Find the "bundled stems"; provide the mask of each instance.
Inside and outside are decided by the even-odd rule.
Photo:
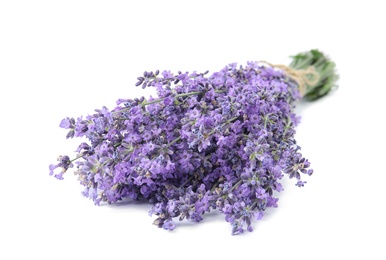
[[[306,85],[304,94],[303,98],[310,101],[316,100],[326,95],[335,87],[337,87],[336,83],[339,77],[335,69],[336,66],[334,62],[329,59],[321,52],[315,49],[310,51],[301,53],[296,55],[292,57],[293,60],[289,66],[290,67],[296,70],[306,70],[310,68],[314,69],[317,75],[318,79],[314,84],[310,85]],[[308,75],[305,77],[309,77]]]

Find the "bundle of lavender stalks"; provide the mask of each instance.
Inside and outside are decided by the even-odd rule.
[[[148,98],[118,99],[116,108],[110,110],[105,107],[96,110],[93,114],[75,119],[68,117],[61,121],[60,127],[68,130],[67,138],[81,137],[82,141],[73,157],[59,156],[58,163],[49,166],[50,174],[61,180],[66,171],[76,165],[75,173],[81,185],[85,187],[83,194],[93,200],[96,205],[103,203],[116,203],[126,198],[149,201],[151,214],[157,216],[153,224],[171,231],[176,227],[176,219],[200,222],[207,211],[216,210],[225,215],[225,220],[231,224],[233,235],[253,230],[251,221],[262,219],[266,208],[278,206],[277,193],[283,190],[281,180],[286,175],[300,187],[306,183],[302,177],[313,173],[308,160],[302,155],[294,137],[295,127],[299,122],[299,118],[294,112],[296,102],[302,99],[311,101],[319,99],[330,92],[338,78],[334,63],[318,50],[311,50],[292,57],[292,63],[288,66],[270,64],[266,62],[248,62],[244,67],[233,63],[214,73],[180,72],[174,74],[169,71],[144,72],[143,76],[139,77],[136,86],[156,88],[157,96]]]

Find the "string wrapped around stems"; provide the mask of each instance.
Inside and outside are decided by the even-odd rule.
[[[299,92],[302,97],[306,94],[307,90],[307,87],[314,87],[319,81],[319,75],[313,66],[311,66],[306,69],[294,69],[288,66],[279,64],[272,64],[268,62],[264,61],[260,62],[268,65],[274,68],[276,68],[280,69],[284,71],[286,75],[296,82],[298,83]]]

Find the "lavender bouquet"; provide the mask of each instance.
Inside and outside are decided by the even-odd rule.
[[[295,102],[301,99],[315,100],[327,94],[334,87],[338,77],[335,71],[335,64],[318,50],[312,50],[292,57],[293,61],[289,66],[273,65],[266,62],[249,62],[244,66],[239,66],[235,63],[227,65],[221,70],[212,74],[180,72],[174,74],[169,71],[144,72],[143,76],[139,77],[136,86],[153,87],[157,92],[157,97],[128,99],[118,99],[116,108],[109,110],[105,107],[95,110],[94,114],[76,118],[64,118],[59,126],[68,130],[67,138],[86,137],[87,142],[81,142],[74,157],[59,156],[58,163],[49,166],[50,174],[63,180],[63,174],[75,164],[79,182],[85,187],[84,196],[91,198],[97,206],[103,203],[116,203],[126,198],[149,201],[150,205],[150,214],[157,215],[154,224],[167,230],[173,230],[176,226],[175,219],[200,222],[206,212],[217,210],[225,215],[225,220],[231,224],[233,235],[253,230],[251,222],[262,218],[267,207],[277,207],[278,198],[274,195],[283,190],[280,180],[286,175],[300,187],[306,183],[301,175],[312,175],[309,161],[303,157],[294,137],[299,118],[294,112]]]

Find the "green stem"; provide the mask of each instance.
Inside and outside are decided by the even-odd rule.
[[[181,139],[181,136],[178,137],[168,144],[166,147],[169,147]]]
[[[203,94],[206,92],[201,92],[195,91],[197,92],[192,92],[179,94],[175,95],[174,98],[185,97],[195,95]],[[164,101],[165,98],[160,98],[162,99],[158,99],[147,102],[147,101],[142,103],[142,107],[144,107],[148,105],[158,103]],[[113,115],[119,113],[127,111],[128,111],[132,108],[125,108],[118,111],[112,112]],[[215,90],[215,93],[224,93],[227,91],[221,90]]]
[[[332,61],[321,52],[315,49],[307,52],[301,53],[296,55],[292,57],[293,60],[289,66],[294,69],[299,70],[305,70],[310,67],[314,67],[319,76],[318,82],[312,86],[306,86],[306,90],[303,96],[304,99],[311,101],[316,100],[326,95],[330,92],[332,88],[336,86],[336,81],[340,78],[336,72],[335,67],[335,63]]]
[[[231,192],[236,188],[242,183],[242,180],[240,180],[229,190],[229,194]]]
[[[79,156],[71,160],[70,159],[70,163],[71,163],[83,157],[83,155]]]
[[[222,177],[220,177],[213,186],[210,191],[211,192],[213,192],[217,187],[220,183],[221,182],[224,180]]]
[[[248,208],[252,211],[256,205],[258,200],[257,199],[251,204],[252,205]]]
[[[197,91],[196,92],[192,92],[179,94],[175,95],[174,98],[185,97],[195,95],[203,94],[206,92]],[[160,99],[155,100],[148,102],[146,102],[142,103],[142,106],[146,106],[152,104],[160,102],[161,102],[166,98],[162,98]],[[223,93],[226,91],[220,90],[216,90],[215,93]]]
[[[195,175],[194,174],[190,176],[184,183],[179,186],[181,188],[182,188],[188,183],[194,179]]]
[[[236,117],[234,117],[226,121],[226,122],[221,125],[221,128],[225,126],[225,125],[230,123],[234,121],[239,118],[238,116]],[[208,135],[209,136],[213,134],[216,130],[217,129],[213,129]]]

